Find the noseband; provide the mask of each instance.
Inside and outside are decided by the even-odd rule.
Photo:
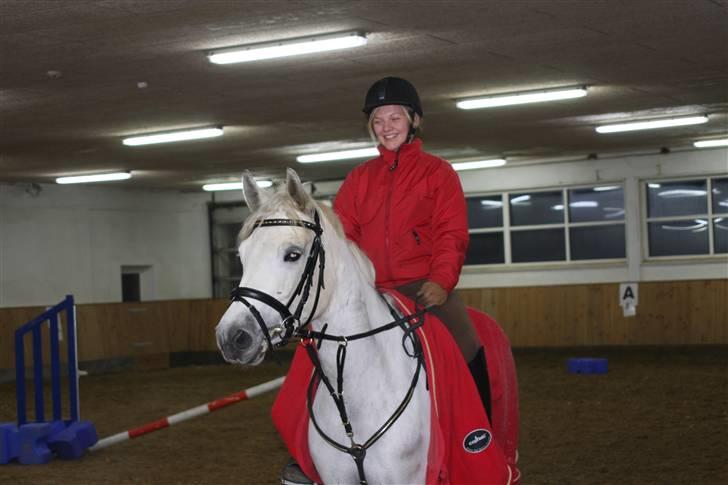
[[[289,300],[286,304],[267,293],[250,287],[237,287],[231,291],[231,300],[243,303],[251,312],[265,337],[270,349],[286,345],[298,327],[309,325],[314,315],[318,304],[320,293],[324,286],[325,251],[322,245],[321,236],[323,232],[320,222],[318,211],[314,210],[313,215],[313,223],[308,221],[296,219],[258,219],[253,226],[253,230],[260,227],[283,226],[297,226],[306,228],[314,232],[314,237],[303,272],[296,287]],[[268,306],[277,312],[281,319],[280,324],[269,331],[267,325],[256,307],[246,299],[256,300]],[[319,270],[315,295],[310,313],[301,325],[303,309],[309,298],[317,262]],[[290,310],[294,302],[300,296],[298,303],[294,311]],[[277,336],[278,342],[272,342]]]

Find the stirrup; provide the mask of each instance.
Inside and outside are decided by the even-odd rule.
[[[306,476],[298,464],[293,460],[292,460],[286,464],[281,471],[280,482],[283,485],[315,485],[313,481]]]

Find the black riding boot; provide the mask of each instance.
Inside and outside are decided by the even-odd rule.
[[[474,380],[489,420],[491,420],[491,411],[492,407],[491,402],[491,393],[484,347],[480,347],[474,358],[468,363],[469,370]]]

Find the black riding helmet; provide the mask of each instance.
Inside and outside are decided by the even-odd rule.
[[[368,117],[375,108],[386,105],[401,105],[409,108],[421,117],[423,116],[423,112],[418,94],[414,86],[408,81],[404,79],[396,77],[386,77],[374,83],[369,89],[366,95],[363,111]]]

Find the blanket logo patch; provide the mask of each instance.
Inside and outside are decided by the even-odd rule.
[[[488,430],[480,428],[482,429],[476,429],[467,434],[463,442],[463,448],[470,453],[478,453],[483,451],[488,448],[492,440],[492,435]]]

